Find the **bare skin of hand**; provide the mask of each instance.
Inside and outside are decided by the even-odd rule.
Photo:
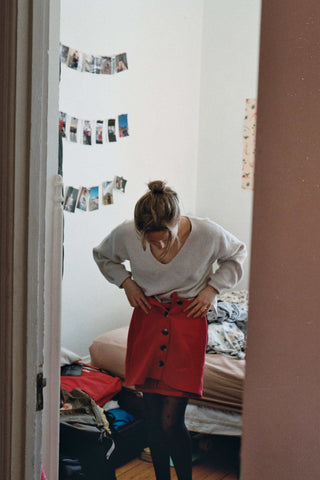
[[[209,285],[202,290],[201,290],[197,296],[193,300],[184,310],[185,313],[187,313],[187,317],[197,318],[205,315],[208,311],[214,299],[218,293],[213,287]]]
[[[151,310],[151,305],[141,289],[138,284],[129,277],[122,283],[121,287],[124,288],[127,297],[129,302],[132,307],[140,307],[145,313],[149,313],[150,308]]]

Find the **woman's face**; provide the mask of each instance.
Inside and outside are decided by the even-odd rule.
[[[147,233],[145,236],[146,241],[151,245],[160,250],[166,249],[170,236],[169,232],[171,232],[171,238],[174,239],[177,237],[178,233],[178,228],[179,222],[177,222],[175,226],[168,227],[164,230],[155,231]]]
[[[169,238],[169,230],[162,230],[160,231],[155,231],[147,233],[145,236],[146,241],[151,245],[160,250],[162,250],[166,248]]]

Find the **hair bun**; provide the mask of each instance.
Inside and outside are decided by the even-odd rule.
[[[166,186],[166,182],[165,182],[158,180],[159,181],[155,181],[149,182],[148,187],[150,191],[154,194],[163,194],[165,190]]]

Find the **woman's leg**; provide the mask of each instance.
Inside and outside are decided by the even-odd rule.
[[[156,477],[157,480],[170,480],[169,448],[161,424],[164,396],[158,394],[148,393],[144,393],[143,395],[148,427],[149,445]]]
[[[188,398],[181,397],[165,396],[163,400],[162,415],[162,429],[168,442],[171,457],[173,461],[178,479],[181,480],[192,480],[192,447],[190,435],[185,425],[184,419],[186,407],[188,402]]]

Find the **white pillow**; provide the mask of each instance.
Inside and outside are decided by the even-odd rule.
[[[68,365],[80,360],[81,360],[81,357],[77,354],[61,346],[60,361],[60,366]]]

